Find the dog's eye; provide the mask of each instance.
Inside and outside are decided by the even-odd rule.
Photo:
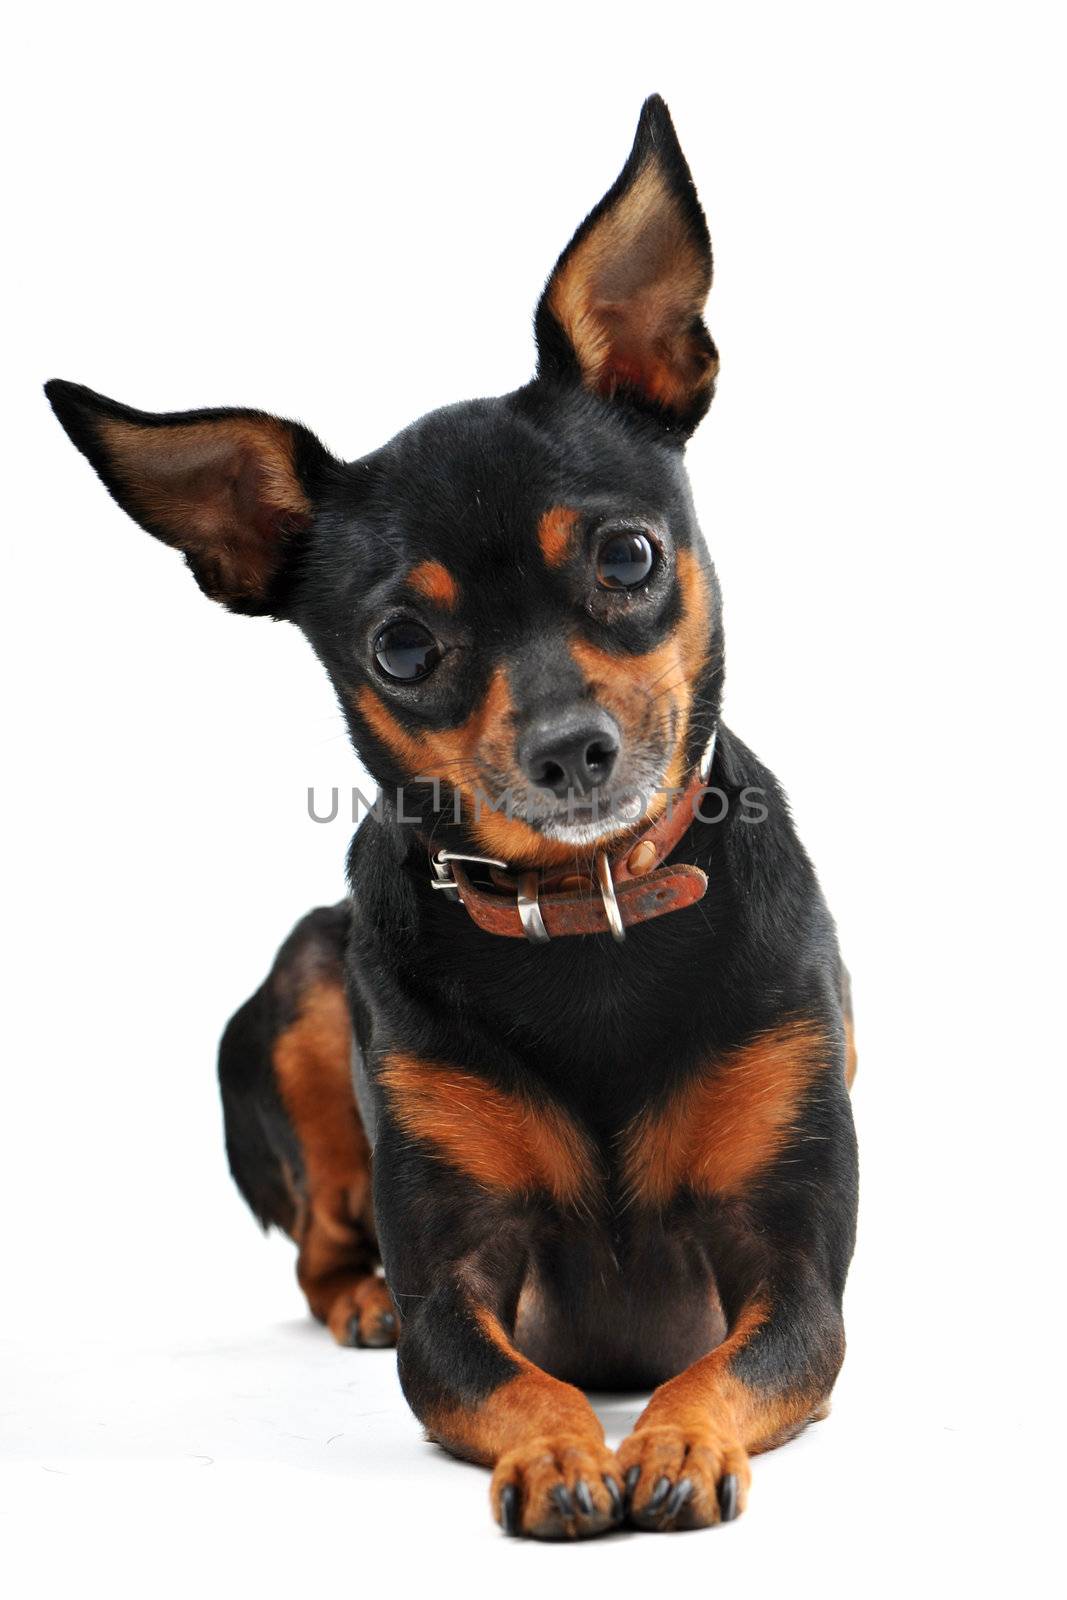
[[[375,638],[373,649],[376,661],[384,674],[397,681],[414,682],[428,675],[441,659],[442,651],[438,642],[424,626],[414,621],[398,621],[384,627]]]
[[[651,573],[655,558],[653,546],[646,535],[633,531],[622,531],[610,534],[600,546],[597,558],[597,580],[602,587],[610,589],[632,589],[644,583]]]

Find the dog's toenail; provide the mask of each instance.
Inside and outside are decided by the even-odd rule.
[[[574,1517],[574,1506],[568,1491],[563,1484],[555,1486],[550,1496],[563,1516]]]
[[[690,1497],[692,1490],[692,1480],[688,1478],[682,1478],[675,1486],[665,1506],[665,1515],[669,1518],[675,1517]]]
[[[510,1484],[503,1489],[500,1499],[500,1516],[502,1528],[506,1535],[516,1535],[519,1530],[519,1502],[517,1486]]]
[[[657,1482],[649,1499],[643,1509],[648,1512],[654,1512],[659,1510],[671,1489],[671,1483],[668,1477],[662,1476]]]

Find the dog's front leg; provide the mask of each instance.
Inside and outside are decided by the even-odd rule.
[[[513,1096],[464,1070],[393,1055],[378,1068],[383,1108],[375,1151],[375,1203],[383,1260],[400,1319],[397,1362],[404,1395],[431,1437],[460,1457],[494,1468],[491,1489],[493,1513],[506,1531],[550,1540],[600,1534],[623,1519],[622,1473],[616,1456],[605,1447],[603,1428],[581,1391],[538,1368],[516,1348],[513,1338],[518,1306],[539,1231],[566,1209],[579,1205],[587,1162],[577,1135],[553,1108]]]
[[[588,1536],[604,1532],[623,1519],[622,1472],[617,1458],[605,1445],[602,1426],[581,1391],[552,1377],[517,1352],[509,1336],[505,1301],[514,1298],[514,1238],[507,1247],[512,1256],[506,1276],[493,1270],[500,1257],[499,1246],[446,1272],[417,1305],[406,1299],[399,1346],[400,1377],[407,1399],[431,1436],[454,1454],[494,1468],[491,1491],[493,1514],[506,1531],[547,1539]]]
[[[829,1015],[761,1034],[681,1099],[682,1116],[662,1111],[630,1137],[631,1182],[639,1199],[668,1223],[680,1194],[692,1208],[690,1225],[710,1259],[727,1332],[719,1346],[657,1389],[620,1450],[633,1522],[651,1530],[698,1527],[730,1519],[744,1507],[749,1484],[748,1455],[782,1443],[827,1411],[829,1395],[844,1356],[842,1295],[854,1241],[857,1192],[855,1136],[846,1086],[845,1033]]]
[[[698,1527],[732,1519],[744,1508],[750,1481],[748,1455],[779,1445],[826,1412],[831,1389],[844,1355],[844,1338],[840,1312],[826,1286],[809,1280],[806,1284],[790,1283],[754,1294],[740,1308],[722,1345],[656,1390],[619,1452],[634,1522],[648,1529]]]

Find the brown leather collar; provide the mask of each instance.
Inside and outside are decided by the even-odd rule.
[[[645,831],[633,837],[610,858],[605,850],[597,853],[592,867],[585,872],[559,869],[510,872],[505,862],[442,850],[431,854],[432,886],[461,902],[475,923],[486,932],[541,943],[560,936],[609,933],[621,942],[627,927],[682,909],[701,899],[707,888],[707,876],[699,867],[683,864],[663,865],[697,816],[700,798],[707,790],[714,750],[714,737],[685,791],[670,798],[661,816]],[[474,885],[466,868],[474,863],[487,868],[500,893]]]

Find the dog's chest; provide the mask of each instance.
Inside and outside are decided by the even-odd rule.
[[[559,1229],[535,1246],[518,1305],[515,1336],[517,1347],[529,1358],[564,1380],[583,1386],[612,1389],[653,1387],[686,1367],[720,1342],[726,1329],[714,1275],[705,1251],[683,1230],[669,1230],[657,1223],[636,1229],[621,1230],[576,1224]]]

